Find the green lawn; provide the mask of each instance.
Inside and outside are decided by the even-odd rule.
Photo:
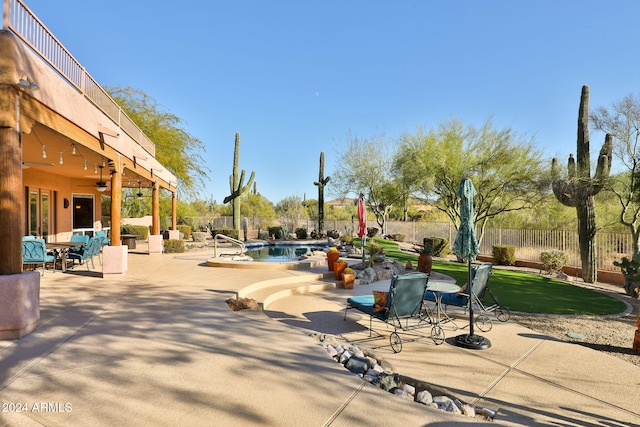
[[[507,307],[512,311],[532,313],[559,314],[603,315],[620,313],[627,307],[623,302],[615,298],[587,289],[541,275],[510,270],[494,269],[494,273],[489,280],[489,287],[499,300],[501,306]],[[433,260],[433,270],[454,277],[460,286],[467,281],[468,273],[467,265],[462,263]],[[415,267],[417,263],[417,254],[400,251],[396,242],[379,239],[373,240],[384,247],[386,257],[395,259],[404,264],[410,259]]]

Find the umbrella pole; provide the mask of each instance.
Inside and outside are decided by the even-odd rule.
[[[474,329],[472,299],[472,289],[471,266],[471,261],[469,258],[468,263],[468,277],[467,288],[469,295],[468,299],[469,303],[469,315],[470,333],[459,335],[455,337],[455,344],[462,347],[469,349],[481,350],[491,348],[491,343],[489,340],[482,336],[474,334]]]
[[[365,258],[365,251],[366,239],[366,235],[363,235],[362,238],[362,261],[363,267],[366,267]]]
[[[470,331],[469,335],[472,336],[474,335],[473,309],[472,302],[472,288],[471,265],[471,258],[468,261],[468,274],[467,289],[469,293],[469,299],[468,297],[469,307],[469,317]]]

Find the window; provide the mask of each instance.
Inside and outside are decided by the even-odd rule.
[[[75,194],[73,197],[73,211],[72,225],[74,230],[88,229],[93,230],[94,226],[94,195],[87,195]]]

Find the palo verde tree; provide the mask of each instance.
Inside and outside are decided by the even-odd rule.
[[[189,134],[184,128],[184,122],[177,116],[161,109],[157,102],[144,92],[128,87],[110,87],[106,89],[114,100],[149,138],[155,145],[155,157],[163,165],[178,179],[178,197],[182,199],[194,199],[199,194],[208,170],[201,155],[205,150],[203,142]],[[135,193],[138,189],[134,189],[131,193]],[[170,215],[170,211],[162,214]]]
[[[240,135],[238,131],[235,136],[235,142],[233,166],[232,173],[229,178],[231,194],[224,199],[223,203],[227,203],[232,202],[233,214],[233,229],[240,230],[240,209],[241,197],[247,194],[253,183],[255,176],[255,171],[252,171],[248,183],[244,185],[245,172],[244,168],[238,176],[239,165]]]
[[[611,135],[607,134],[599,155],[595,175],[591,177],[590,141],[589,132],[589,101],[590,93],[589,86],[583,85],[578,115],[577,150],[577,160],[571,154],[569,155],[566,178],[561,178],[556,158],[552,159],[552,185],[553,191],[558,201],[567,206],[575,207],[578,220],[578,232],[583,280],[588,283],[594,283],[597,279],[597,249],[594,241],[596,234],[596,222],[595,195],[601,191],[610,172],[613,141]]]
[[[626,96],[621,100],[613,103],[610,108],[600,107],[594,110],[590,117],[593,129],[605,132],[613,137],[613,148],[612,155],[618,159],[624,170],[620,173],[610,178],[610,184],[609,188],[621,206],[619,217],[620,222],[631,231],[633,238],[633,255],[640,254],[640,102],[635,95],[631,94]]]
[[[488,119],[481,128],[466,125],[461,121],[454,119],[428,131],[418,128],[416,132],[403,134],[399,139],[399,147],[394,166],[405,182],[412,182],[416,196],[437,200],[435,207],[445,213],[457,228],[460,223],[460,212],[459,199],[456,192],[462,179],[466,177],[473,181],[477,194],[474,200],[476,217],[475,222],[478,233],[478,239],[482,241],[486,227],[490,220],[504,213],[533,207],[543,196],[543,189],[548,186],[542,165],[541,154],[534,146],[533,141],[525,139],[510,128],[496,129]]]
[[[365,139],[349,135],[349,140],[344,150],[337,154],[338,161],[333,174],[333,191],[340,197],[344,197],[350,193],[356,195],[363,193],[367,202],[368,210],[375,215],[378,224],[384,233],[386,219],[393,206],[403,199],[403,187],[400,183],[397,175],[393,169],[393,160],[395,153],[395,146],[383,135],[376,136]]]

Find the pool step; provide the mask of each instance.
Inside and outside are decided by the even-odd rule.
[[[238,298],[251,298],[262,304],[264,311],[272,303],[277,300],[283,298],[293,295],[317,292],[327,289],[334,288],[338,285],[335,280],[331,280],[334,274],[318,273],[316,274],[291,276],[254,283],[242,289],[238,293]]]

